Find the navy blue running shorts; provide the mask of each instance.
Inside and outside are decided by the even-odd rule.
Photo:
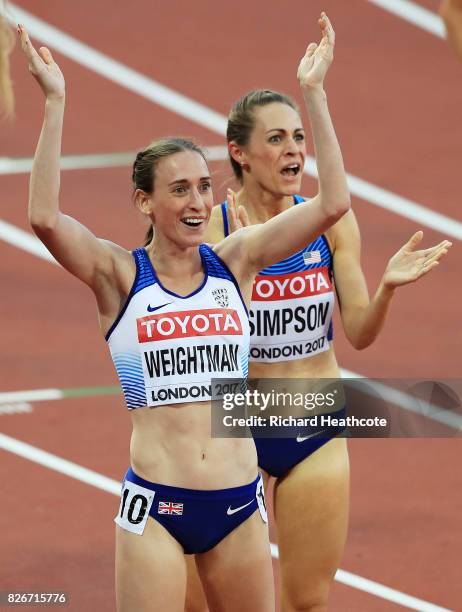
[[[138,476],[129,468],[123,480],[120,506],[115,521],[120,527],[138,535],[142,535],[149,516],[162,525],[183,547],[185,554],[193,554],[206,552],[214,547],[233,530],[246,520],[258,509],[265,523],[267,519],[262,478],[259,474],[254,481],[247,485],[219,490],[194,490],[152,483]]]

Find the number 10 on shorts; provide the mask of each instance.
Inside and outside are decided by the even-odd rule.
[[[118,513],[114,520],[117,525],[126,530],[142,536],[154,498],[154,492],[129,481],[125,481],[122,488],[121,500]]]

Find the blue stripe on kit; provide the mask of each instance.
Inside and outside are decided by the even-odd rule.
[[[146,393],[143,374],[142,361],[140,355],[132,353],[120,353],[113,355],[113,358],[117,373],[129,408],[134,408],[146,405]]]
[[[323,237],[319,237],[302,250],[285,259],[280,262],[266,268],[258,273],[261,275],[269,275],[267,276],[291,273],[292,272],[308,270],[325,266],[331,267],[331,255],[325,239]],[[321,256],[321,262],[305,265],[303,258],[303,253],[314,251],[319,251]]]
[[[248,377],[248,370],[249,356],[249,352],[248,348],[246,351],[243,347],[241,359],[241,366],[243,375],[243,379]]]
[[[200,251],[205,261],[207,268],[207,273],[211,276],[228,280],[234,282],[233,278],[228,271],[224,267],[213,250],[205,245],[200,245]]]
[[[149,258],[144,248],[140,248],[133,251],[133,252],[137,265],[137,274],[136,285],[132,288],[133,295],[146,287],[156,283],[157,282],[153,272],[152,266],[150,263]]]

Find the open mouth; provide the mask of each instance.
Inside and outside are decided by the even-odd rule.
[[[297,176],[300,172],[301,168],[300,164],[292,164],[285,167],[281,170],[281,174],[284,176],[289,177],[293,177]]]
[[[204,221],[206,219],[202,218],[197,218],[190,217],[182,219],[181,218],[181,222],[189,227],[197,227],[201,225]]]

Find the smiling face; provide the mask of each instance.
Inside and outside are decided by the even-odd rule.
[[[199,153],[192,151],[183,151],[161,159],[156,165],[155,170],[154,190],[149,199],[149,213],[156,229],[156,234],[161,233],[182,248],[199,245],[204,240],[204,235],[213,205],[213,197],[210,176],[206,161]]]
[[[245,170],[243,175],[244,187],[249,180],[255,182],[263,189],[277,195],[293,195],[300,192],[302,173],[306,154],[305,135],[299,114],[293,108],[286,104],[276,102],[254,109],[254,126],[248,144],[241,151],[238,161],[244,163]]]

